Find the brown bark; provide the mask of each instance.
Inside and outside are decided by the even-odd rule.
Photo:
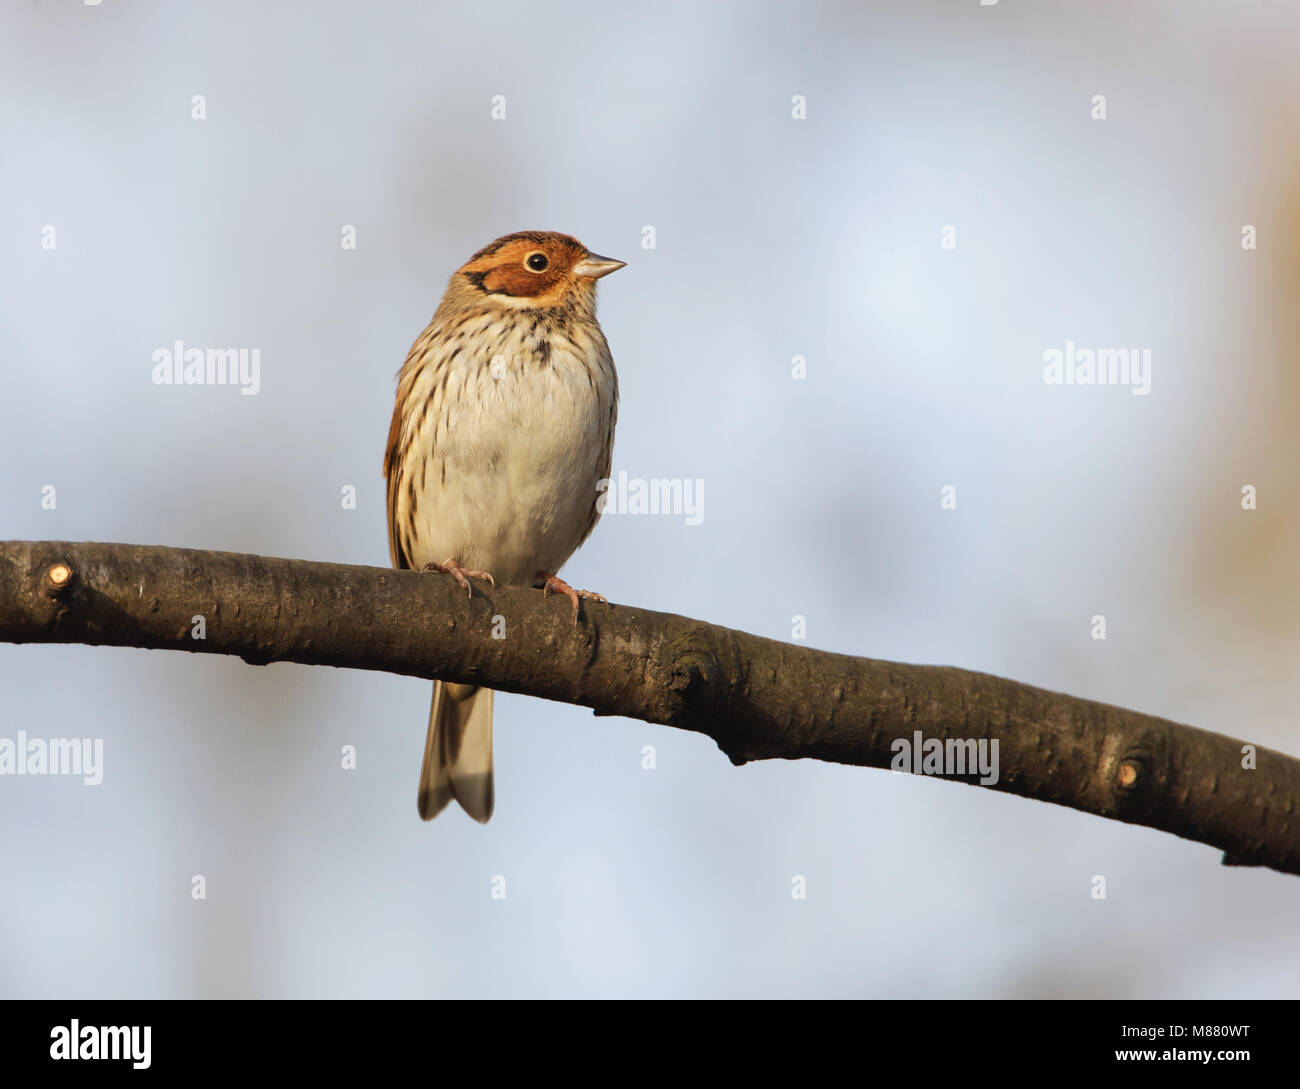
[[[227,553],[124,544],[0,542],[0,641],[78,643],[238,655],[253,665],[281,661],[366,669],[477,684],[590,707],[599,715],[619,715],[704,733],[737,764],[757,759],[809,757],[853,765],[889,767],[897,738],[997,739],[1001,770],[996,789],[1162,830],[1221,848],[1227,864],[1264,866],[1300,875],[1299,760],[1256,746],[1254,770],[1243,768],[1243,742],[1156,717],[957,668],[908,665],[854,657],[788,644],[674,615],[584,601],[582,622],[574,626],[569,601],[529,589],[474,584],[472,598],[448,576]],[[205,617],[206,639],[191,636],[195,616]]]

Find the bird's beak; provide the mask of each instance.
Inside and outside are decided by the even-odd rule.
[[[599,278],[625,267],[625,262],[589,253],[573,267],[573,273],[580,277]]]

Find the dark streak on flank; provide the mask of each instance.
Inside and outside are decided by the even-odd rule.
[[[424,398],[421,404],[419,416],[410,432],[412,436],[417,436],[421,433],[429,408],[431,402],[431,398]]]

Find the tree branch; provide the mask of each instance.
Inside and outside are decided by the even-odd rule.
[[[471,599],[448,576],[166,547],[60,542],[2,542],[0,546],[0,641],[124,646],[236,655],[255,665],[279,661],[367,669],[475,684],[591,707],[599,715],[620,715],[706,734],[737,764],[757,759],[809,757],[852,765],[890,767],[897,739],[997,740],[1000,774],[994,789],[1172,833],[1221,848],[1228,865],[1256,865],[1300,875],[1296,801],[1300,793],[1300,760],[1255,746],[1254,768],[1244,768],[1242,741],[1132,711],[965,670],[858,658],[792,645],[670,614],[586,602],[576,627],[568,601],[525,588],[475,585]],[[205,638],[195,638],[196,617],[204,618]]]

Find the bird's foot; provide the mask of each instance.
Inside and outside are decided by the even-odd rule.
[[[584,590],[576,590],[555,574],[544,572],[537,572],[537,578],[542,580],[542,587],[544,596],[551,592],[562,594],[568,597],[572,604],[574,623],[577,624],[579,617],[579,600],[584,598],[608,604],[607,599],[600,594]]]
[[[424,566],[423,571],[433,571],[452,575],[461,587],[466,588],[468,595],[472,597],[472,587],[467,579],[471,578],[486,580],[495,588],[495,582],[491,574],[485,571],[475,570],[464,568],[454,559],[449,559],[442,564],[430,563]]]

